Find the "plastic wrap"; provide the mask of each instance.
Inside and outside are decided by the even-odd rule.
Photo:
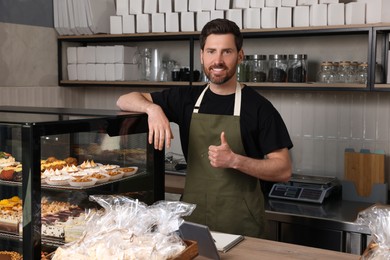
[[[369,259],[382,260],[386,260],[390,259],[390,206],[380,205],[374,205],[364,210],[358,214],[357,222],[358,224],[367,226],[370,229],[372,237],[372,241],[360,259],[368,260]]]
[[[80,260],[99,259],[115,259],[119,260],[123,259],[168,259],[177,255],[186,248],[185,244],[176,232],[184,221],[181,217],[190,215],[195,208],[195,204],[190,204],[178,201],[160,201],[150,206],[136,200],[122,196],[97,195],[90,196],[90,200],[95,201],[103,207],[105,211],[91,211],[87,218],[85,231],[80,239],[71,243],[65,245],[57,249],[53,258],[54,260],[65,259],[76,259]]]

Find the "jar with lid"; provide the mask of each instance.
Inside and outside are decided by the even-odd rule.
[[[368,67],[368,63],[367,62],[363,62],[358,65],[357,82],[357,83],[362,84],[367,84]]]
[[[245,55],[243,60],[237,67],[237,81],[242,82],[246,82],[248,81],[249,67],[248,69],[249,65],[248,67],[249,56],[247,55]]]
[[[251,82],[264,82],[266,81],[267,73],[267,56],[265,55],[251,55],[249,56],[248,65],[248,69],[249,73],[248,81]]]
[[[268,76],[268,81],[271,82],[286,82],[287,78],[287,55],[273,54],[274,55],[269,55],[269,60],[268,67],[269,65]]]
[[[307,67],[308,69],[307,62],[307,55],[305,54],[293,54],[288,56],[288,62],[287,81],[290,82],[307,82]]]
[[[325,61],[321,63],[320,70],[317,75],[317,81],[321,83],[326,83],[330,84],[331,83],[335,83],[335,75],[333,66],[332,62],[326,61]]]
[[[351,63],[350,61],[342,61],[339,63],[338,76],[338,81],[341,83],[354,83],[354,76],[352,68]]]

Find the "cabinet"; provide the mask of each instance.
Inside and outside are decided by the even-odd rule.
[[[199,66],[195,61],[198,54],[198,47],[199,32],[187,33],[160,33],[138,34],[108,35],[76,36],[62,36],[58,37],[58,64],[59,86],[135,86],[156,87],[185,86],[195,84],[202,84],[205,82],[193,82],[193,73],[195,66]],[[166,82],[116,81],[108,82],[86,81],[68,81],[66,75],[66,46],[85,46],[89,44],[99,45],[102,44],[122,44],[152,42],[161,42],[182,42],[189,45],[184,49],[188,51],[188,64],[190,69],[191,75],[189,82]],[[367,61],[369,65],[368,80],[368,84],[348,84],[344,83],[330,84],[322,84],[315,82],[315,77],[309,78],[309,83],[272,83],[268,82],[260,83],[256,83],[248,82],[247,85],[262,89],[284,90],[288,89],[297,90],[355,90],[359,91],[382,90],[390,89],[389,84],[384,84],[387,68],[387,61],[388,57],[390,24],[366,24],[362,25],[353,25],[318,27],[302,27],[250,30],[248,29],[242,30],[244,38],[253,40],[257,43],[263,43],[269,39],[280,39],[278,44],[271,43],[273,52],[284,53],[290,45],[286,44],[287,40],[296,38],[305,39],[319,39],[316,43],[315,56],[320,57],[315,60],[310,61],[311,56],[309,53],[309,70],[318,70],[320,62],[329,59],[326,54],[325,50],[332,52],[332,48],[341,48],[342,53],[348,52],[352,55],[356,55],[356,50],[354,50],[352,45],[357,42],[364,42],[364,48],[359,48],[358,52],[367,60],[359,60],[363,62]],[[330,46],[325,45],[321,42],[324,37],[330,37],[329,42],[337,41],[337,44]],[[353,37],[352,44],[345,45],[342,37],[351,37],[360,36],[355,40]],[[296,47],[301,53],[305,53],[306,49],[304,45],[298,43]],[[381,74],[382,79],[381,83],[375,83],[375,74]],[[376,61],[383,66],[382,73],[375,69]],[[263,49],[262,45],[256,47],[259,52]],[[247,40],[244,40],[244,51],[246,48],[245,44]],[[340,57],[341,60],[346,57]],[[337,37],[342,38],[338,40]]]
[[[110,110],[21,107],[8,107],[0,106],[0,150],[2,152],[0,190],[1,212],[9,211],[8,222],[4,215],[0,215],[0,251],[16,251],[22,254],[24,259],[40,259],[41,250],[52,250],[65,242],[63,237],[49,233],[42,235],[44,225],[48,227],[59,217],[69,218],[75,212],[96,207],[87,197],[93,194],[120,194],[138,199],[148,204],[164,199],[164,152],[155,150],[147,141],[148,126],[146,114],[128,113]],[[89,179],[82,185],[73,186],[68,183],[54,183],[44,180],[51,174],[45,174],[46,170],[60,176],[68,175],[73,180],[87,174]],[[90,183],[93,172],[103,173],[109,176],[118,176],[108,170],[115,168],[118,171],[130,168],[138,172],[128,174],[124,173],[118,178],[108,178],[101,182]],[[70,209],[47,215],[44,207],[53,202],[60,206],[71,204]],[[16,165],[11,158],[20,163],[21,171],[14,168],[14,174],[5,178],[2,171]],[[80,174],[71,174],[72,171],[63,172],[69,162],[69,157],[76,161],[75,166]]]

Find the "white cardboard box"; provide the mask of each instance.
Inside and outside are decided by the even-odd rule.
[[[158,12],[161,13],[171,13],[173,9],[173,0],[158,0]]]
[[[265,0],[265,7],[280,7],[281,5],[281,0]]]
[[[152,25],[152,32],[165,32],[165,17],[164,13],[156,13],[151,15]]]
[[[105,56],[106,58],[105,53],[105,46],[96,46],[96,63],[102,64],[106,63]]]
[[[188,0],[174,0],[174,12],[187,12],[188,10]]]
[[[116,15],[125,15],[129,14],[129,0],[116,0]]]
[[[247,8],[249,9],[244,9],[243,16],[243,28],[246,29],[260,29],[261,27],[261,9],[259,8]]]
[[[138,65],[136,64],[115,64],[114,71],[115,69],[115,81],[128,81],[139,80],[138,76],[139,74]]]
[[[68,76],[68,80],[77,80],[77,64],[73,63],[75,64],[68,64],[67,67]]]
[[[96,63],[96,46],[87,46],[85,52],[85,57],[87,65],[89,63]]]
[[[86,71],[86,64],[79,64],[75,65],[77,66],[77,80],[87,80]]]
[[[206,12],[200,11],[199,12],[195,12],[195,17],[196,31],[201,31],[203,29],[204,25],[210,21],[210,12]]]
[[[304,5],[309,5],[318,4],[318,0],[297,0],[297,6]]]
[[[105,75],[106,81],[115,81],[115,65],[112,63],[108,63],[106,64],[105,65]]]
[[[339,3],[339,0],[319,0],[319,4],[335,4]]]
[[[153,14],[158,12],[158,4],[157,0],[144,0],[144,9],[143,13],[146,14]]]
[[[181,12],[180,15],[180,19],[181,31],[186,32],[191,32],[195,31],[195,17],[194,12]]]
[[[77,47],[77,63],[79,64],[83,64],[87,63],[86,54],[86,48],[88,47],[84,47],[80,46],[81,47]]]
[[[236,24],[241,30],[243,27],[243,10],[241,9],[231,9],[226,11],[225,10],[225,15],[226,19],[230,20],[236,23]]]
[[[179,13],[166,13],[165,16],[165,28],[166,32],[179,32],[180,28],[179,27]]]
[[[250,0],[250,7],[253,8],[261,8],[265,7],[265,0]]]
[[[123,33],[122,28],[122,16],[110,16],[110,34],[121,34]]]
[[[310,26],[326,26],[327,24],[327,5],[325,4],[314,4],[310,6]]]
[[[295,0],[282,0],[281,2],[281,6],[284,7],[293,7],[297,5],[297,1]]]
[[[105,72],[105,64],[101,63],[100,64],[96,64],[95,66],[95,70],[96,74],[95,77],[97,81],[106,81]]]
[[[230,8],[230,0],[216,0],[216,10],[229,10]]]
[[[129,14],[137,15],[138,14],[142,14],[143,12],[143,0],[133,0],[129,1]]]
[[[210,11],[215,10],[216,4],[216,0],[201,0],[201,9],[204,11]]]
[[[276,24],[277,28],[287,28],[292,27],[292,7],[277,7],[277,20]]]
[[[188,6],[188,11],[197,12],[203,11],[202,10],[202,2],[199,0],[187,0],[189,1]]]
[[[215,11],[210,11],[210,20],[213,20],[219,18],[223,19],[224,17],[224,11],[222,10],[213,10]]]
[[[276,7],[265,7],[261,9],[261,27],[264,28],[276,28]]]
[[[89,62],[86,66],[86,79],[90,81],[95,81],[96,79],[96,64],[90,63]]]
[[[330,3],[332,4],[328,4],[328,15],[327,22],[328,20],[328,25],[344,25],[345,23],[345,18],[344,3]]]
[[[350,24],[365,24],[365,3],[359,2],[353,2],[345,4],[345,24],[349,25]]]
[[[124,34],[128,34],[135,33],[135,15],[123,15],[122,18],[122,31]]]
[[[388,0],[357,0],[357,2],[362,2],[366,3],[366,23],[377,23],[384,22],[389,23],[390,21],[390,1]]]
[[[67,47],[67,63],[70,64],[76,64],[77,62],[77,47]]]
[[[139,33],[147,33],[151,31],[151,27],[150,14],[137,14],[136,17],[136,32]]]
[[[297,7],[293,7],[293,27],[308,27],[310,24],[310,6],[295,6]]]
[[[137,47],[126,46],[122,45],[115,45],[115,56],[114,63],[117,64],[125,63],[128,64],[132,64],[136,63],[135,56],[136,58],[137,50],[138,50]]]
[[[244,9],[249,8],[249,0],[233,0],[232,5],[232,9]]]
[[[116,50],[115,46],[106,46],[104,47],[105,63],[114,63],[115,61],[115,56]]]

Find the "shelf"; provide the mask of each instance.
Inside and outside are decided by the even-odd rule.
[[[61,80],[59,85],[66,86],[104,86],[106,87],[110,85],[118,87],[119,86],[142,86],[155,87],[159,87],[184,86],[189,86],[191,82],[177,81],[164,82],[150,81],[77,81],[65,80]],[[193,82],[192,84],[199,83],[197,82]]]

